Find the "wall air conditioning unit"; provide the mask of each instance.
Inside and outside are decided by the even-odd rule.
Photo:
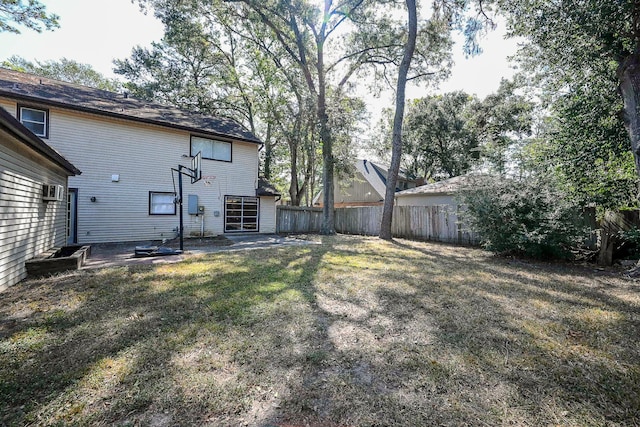
[[[64,196],[64,186],[60,185],[48,184],[43,184],[42,195],[42,201],[62,201]]]

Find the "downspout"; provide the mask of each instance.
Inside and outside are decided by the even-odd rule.
[[[259,162],[260,162],[259,158],[259,154],[265,146],[265,144],[263,143],[259,146],[258,150],[258,154],[256,158],[256,163],[257,161],[256,168],[256,175],[254,183],[254,186],[257,190],[258,188],[259,174]]]

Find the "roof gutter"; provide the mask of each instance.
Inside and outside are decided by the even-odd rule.
[[[239,136],[224,134],[210,131],[198,128],[178,125],[158,120],[143,118],[94,108],[84,107],[80,105],[42,99],[42,98],[19,94],[12,92],[0,90],[0,96],[23,101],[27,101],[74,111],[78,111],[88,113],[149,124],[192,132],[220,138],[232,139],[238,141],[264,145],[261,141],[257,140],[244,138]]]
[[[43,155],[67,171],[71,175],[75,176],[83,173],[61,155],[47,144],[29,130],[4,109],[0,107],[0,128],[5,130],[14,137],[18,139],[35,151]]]
[[[397,197],[422,196],[425,195],[432,196],[439,195],[437,196],[448,195],[453,195],[456,193],[454,192],[449,191],[447,192],[417,192],[407,193],[399,192],[394,195]]]

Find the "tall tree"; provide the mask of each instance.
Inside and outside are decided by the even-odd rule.
[[[309,92],[315,101],[315,108],[319,124],[319,132],[322,143],[323,171],[323,221],[320,234],[335,234],[334,191],[334,171],[333,138],[329,124],[327,109],[327,67],[325,63],[325,46],[330,37],[341,25],[350,20],[363,4],[363,0],[347,0],[336,5],[332,0],[325,0],[322,10],[318,10],[305,1],[269,2],[254,0],[228,0],[239,5],[238,11],[244,18],[261,22],[271,30],[291,59],[299,68],[303,75]]]
[[[407,80],[417,78],[431,74],[423,68],[429,61],[420,61],[416,75],[411,78],[407,77],[416,46],[417,34],[417,13],[415,1],[407,0],[406,4],[408,11],[408,38],[404,46],[402,61],[398,70],[398,76],[396,92],[396,102],[392,135],[392,157],[387,179],[383,215],[381,226],[380,239],[392,239],[391,228],[397,178],[402,155],[402,126],[404,115],[405,89]],[[470,6],[472,2],[464,0],[452,2],[445,0],[443,1],[434,1],[432,7],[434,16],[426,22],[439,28],[438,37],[447,36],[452,28],[460,28],[463,22],[467,22],[464,31],[466,38],[465,50],[470,53],[475,53],[479,51],[476,41],[477,36],[483,31],[484,25],[488,20],[481,20],[471,16],[464,18],[464,13]],[[430,52],[437,55],[439,51],[437,43],[428,43],[426,52]],[[487,18],[482,9],[482,1],[479,1],[481,15]],[[427,58],[422,54],[423,59]]]
[[[438,95],[432,95],[410,101],[407,105],[406,117],[403,128],[403,155],[401,164],[409,174],[431,180],[440,180],[466,173],[476,167],[493,170],[500,173],[506,172],[506,165],[514,160],[510,156],[516,146],[520,145],[530,134],[533,121],[533,104],[514,92],[516,86],[511,82],[503,81],[498,91],[482,100],[462,92],[451,92]],[[389,134],[390,125],[386,124],[384,117],[379,131],[383,136]],[[381,145],[376,152],[381,155],[383,150],[389,150],[389,145]]]
[[[110,79],[93,69],[90,64],[85,64],[65,58],[55,61],[51,60],[42,62],[38,61],[32,62],[15,55],[2,62],[2,67],[8,68],[14,70],[38,75],[40,76],[83,85],[109,91],[116,92],[120,90],[121,83],[115,79]]]
[[[241,41],[225,27],[219,25],[209,26],[193,17],[192,11],[187,5],[166,10],[159,10],[157,14],[165,25],[165,33],[162,41],[152,43],[151,48],[134,47],[130,59],[114,60],[115,72],[128,78],[127,86],[135,96],[195,111],[232,118],[254,132],[256,126],[253,100],[241,78],[239,62],[245,62],[239,45]]]
[[[619,113],[622,107],[622,102],[615,91],[616,83],[614,78],[599,77],[583,81],[582,85],[560,95],[554,95],[554,100],[547,109],[549,115],[545,118],[535,139],[529,144],[525,146],[522,158],[527,172],[547,176],[554,176],[563,193],[567,194],[576,205],[585,206],[595,203],[600,209],[611,209],[616,210],[622,207],[637,204],[638,177],[635,170],[635,162],[629,148],[628,136]]]
[[[28,0],[27,4],[23,3],[22,0],[0,0],[0,32],[8,32],[20,34],[19,25],[40,33],[43,29],[52,30],[59,27],[58,16],[54,14],[48,14],[44,5],[37,0]]]
[[[383,216],[381,222],[381,230],[379,236],[382,239],[388,240],[392,239],[392,233],[391,229],[396,186],[402,153],[402,125],[404,116],[405,96],[405,91],[409,70],[415,49],[417,34],[417,13],[415,0],[406,0],[406,4],[408,16],[408,35],[404,50],[403,58],[399,68],[396,91],[396,98],[392,137],[392,155],[391,164],[388,172],[383,211]]]
[[[524,95],[517,92],[523,84],[517,78],[512,81],[503,79],[497,91],[488,95],[482,100],[471,102],[469,112],[470,120],[469,127],[475,135],[479,144],[480,156],[484,168],[502,174],[508,172],[508,166],[513,167],[516,160],[511,154],[518,151],[531,135],[534,122],[535,104]]]
[[[334,150],[335,139],[327,106],[330,81],[336,82],[335,93],[339,95],[353,76],[364,69],[366,64],[384,68],[397,67],[402,57],[402,35],[405,27],[384,13],[380,14],[379,1],[351,0],[339,3],[329,0],[325,0],[323,10],[317,10],[305,1],[292,1],[269,5],[251,0],[236,0],[247,6],[274,33],[303,75],[310,95],[315,100],[323,158],[323,222],[321,233],[334,234],[333,186],[336,161]],[[433,48],[427,51],[420,49],[419,62],[423,74],[430,74],[441,71],[433,64],[440,65],[445,54],[442,49]],[[422,33],[424,39],[438,39],[438,47],[445,45],[449,39],[441,37],[442,32],[431,29]],[[346,28],[345,37],[337,36],[338,28]],[[387,7],[396,5],[401,2],[386,2]],[[329,49],[329,40],[334,40]]]
[[[471,111],[473,103],[478,103],[477,99],[463,92],[453,92],[440,95],[433,95],[415,100],[409,105],[404,131],[406,139],[407,152],[405,157],[409,172],[427,179],[443,179],[464,174],[478,161],[480,152],[478,134],[474,128]]]
[[[593,0],[575,1],[563,0],[550,2],[546,0],[496,0],[496,5],[506,14],[511,35],[526,37],[530,42],[522,51],[523,62],[529,69],[534,70],[542,77],[542,82],[555,86],[559,93],[565,93],[596,76],[601,76],[616,81],[623,107],[623,119],[635,160],[637,173],[640,174],[640,3],[634,0]]]
[[[285,141],[289,152],[283,154],[289,160],[284,162],[288,170],[288,192],[292,206],[300,206],[304,201],[308,204],[311,199],[310,194],[314,191],[319,171],[317,167],[319,142],[315,101],[306,88],[305,80],[281,44],[274,37],[273,33],[259,22],[253,22],[243,19],[243,25],[235,28],[236,33],[244,39],[249,52],[250,61],[263,61],[269,64],[273,71],[268,79],[261,79],[260,102],[266,109],[262,119],[266,126],[273,128],[273,141]],[[273,152],[265,141],[264,169],[278,161],[272,157]]]

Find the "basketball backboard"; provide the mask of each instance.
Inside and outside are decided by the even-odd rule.
[[[193,184],[201,180],[202,176],[201,163],[202,165],[202,157],[201,152],[199,152],[192,158],[191,165],[191,183]]]

